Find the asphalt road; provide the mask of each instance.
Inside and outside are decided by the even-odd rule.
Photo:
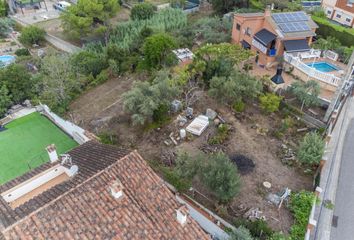
[[[345,138],[343,147],[341,165],[337,189],[336,197],[336,201],[334,209],[334,218],[338,217],[337,222],[337,227],[332,226],[331,233],[331,240],[354,240],[354,119],[351,119],[347,130]]]

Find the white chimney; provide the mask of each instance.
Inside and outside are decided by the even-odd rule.
[[[52,144],[48,146],[47,145],[46,149],[48,153],[50,160],[51,163],[58,161],[59,159],[56,149],[55,145],[53,144]]]
[[[112,196],[116,199],[118,199],[122,197],[123,195],[123,190],[124,188],[122,184],[118,178],[117,180],[113,180],[110,184],[110,192]]]
[[[186,224],[187,220],[188,213],[189,211],[187,207],[187,206],[184,205],[182,206],[178,209],[177,208],[176,213],[177,221],[182,225]]]

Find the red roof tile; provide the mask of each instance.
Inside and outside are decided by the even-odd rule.
[[[38,208],[27,214],[20,216],[15,214],[16,221],[5,227],[2,232],[5,239],[130,239],[211,239],[190,216],[187,223],[182,226],[176,219],[176,209],[181,207],[174,196],[165,185],[163,181],[148,165],[137,152],[133,152],[123,157],[117,154],[115,158],[113,152],[118,150],[108,146],[96,143],[92,143],[83,152],[87,161],[93,157],[86,150],[91,149],[102,150],[96,160],[97,163],[109,156],[116,160],[108,166],[89,176],[76,176],[66,182],[72,181],[76,178],[85,179],[73,186],[43,205],[38,204]],[[117,199],[111,196],[110,185],[113,180],[119,180],[123,187],[123,196]],[[2,222],[2,208],[0,208],[0,219]]]

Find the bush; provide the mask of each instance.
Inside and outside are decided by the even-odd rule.
[[[314,132],[311,132],[306,134],[303,140],[300,144],[298,152],[298,159],[303,163],[312,165],[315,164],[319,164],[320,161],[324,152],[325,143],[324,142],[322,138],[318,133]]]
[[[102,133],[98,135],[99,139],[100,139],[101,143],[106,144],[112,145],[116,145],[118,142],[118,136],[114,134],[106,133]]]
[[[19,56],[29,56],[30,54],[29,50],[26,48],[19,48],[21,49],[17,49],[15,52],[16,55]]]
[[[247,221],[247,223],[245,226],[250,232],[253,237],[262,240],[266,240],[270,238],[273,234],[273,233],[272,229],[268,226],[266,222],[262,220],[257,220],[255,221]]]
[[[230,127],[226,124],[220,124],[217,129],[217,131],[216,135],[209,139],[208,142],[208,143],[213,145],[214,144],[220,144],[224,143],[226,139],[227,139],[229,135]]]
[[[15,24],[14,20],[10,19],[12,18],[7,18],[3,17],[5,18],[0,18],[0,37],[5,37],[10,33],[12,28],[13,28]]]
[[[136,5],[131,9],[131,14],[130,16],[132,20],[144,20],[148,19],[152,17],[154,13],[154,7],[152,4],[148,3],[140,3]]]
[[[346,28],[342,26],[336,25],[329,22],[328,19],[320,17],[314,16],[312,16],[312,18],[319,26],[319,27],[316,32],[320,35],[323,36],[331,36],[336,38],[344,45],[348,47],[352,47],[354,40],[354,29]]]
[[[21,36],[20,34],[19,40],[22,44],[27,45],[37,44],[39,45],[44,41],[45,31],[42,29],[38,27],[32,25],[22,29]]]
[[[308,220],[311,210],[313,202],[315,198],[314,194],[311,192],[305,191],[301,191],[298,193],[292,193],[290,199],[290,203],[289,208],[290,210],[293,214],[295,221],[294,225],[291,227],[290,234],[291,239],[304,239],[307,223],[308,225]]]
[[[230,238],[227,239],[231,240],[253,240],[253,238],[249,230],[246,228],[242,226],[240,226],[235,230],[229,233],[230,237]]]
[[[103,70],[102,70],[90,84],[92,86],[96,86],[107,81],[109,78],[109,73],[107,69]]]
[[[280,103],[282,99],[282,97],[278,96],[275,94],[270,93],[266,93],[266,94],[259,97],[261,109],[268,113],[272,113],[276,111],[278,111]]]
[[[245,103],[241,100],[239,100],[235,102],[232,107],[233,107],[233,110],[239,113],[244,111],[245,107]]]

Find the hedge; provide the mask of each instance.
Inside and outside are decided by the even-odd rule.
[[[345,28],[345,27],[338,25],[333,24],[331,23],[326,19],[320,17],[314,16],[312,16],[312,18],[319,26],[318,30],[317,28],[317,33],[323,37],[332,36],[336,38],[340,41],[342,45],[349,47],[353,46],[354,40],[354,29]]]

